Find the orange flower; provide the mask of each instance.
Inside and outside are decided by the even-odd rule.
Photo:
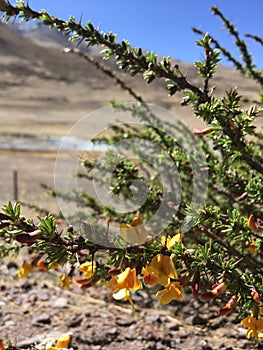
[[[38,260],[37,263],[38,271],[41,272],[47,272],[48,270],[48,262],[47,262],[43,260]]]
[[[263,318],[259,319],[258,319],[253,316],[249,316],[251,317],[247,317],[241,321],[241,324],[249,328],[248,329],[246,336],[249,339],[253,337],[256,339],[260,338],[258,337],[263,337],[263,335],[262,333],[258,334],[258,331],[262,332],[263,330]]]
[[[19,278],[26,277],[30,274],[34,272],[34,268],[31,264],[26,261],[24,261],[21,269],[18,270],[18,276]]]
[[[69,344],[71,340],[71,336],[69,335],[64,335],[60,337],[57,342],[56,346],[48,346],[47,345],[46,350],[55,350],[64,349],[68,349]]]
[[[142,270],[142,274],[145,275],[153,275],[157,277],[158,279],[158,283],[164,286],[165,286],[170,282],[170,278],[175,279],[179,278],[173,262],[172,257],[173,256],[170,257],[166,255],[161,254],[157,254],[152,260],[150,265],[143,268]]]
[[[0,339],[0,350],[5,350],[5,347],[4,347],[2,339]]]
[[[56,347],[59,349],[64,348],[68,348],[69,344],[71,340],[71,336],[69,335],[64,335],[60,337],[57,342]]]
[[[136,214],[136,215],[130,224],[126,224],[124,223],[120,224],[120,234],[123,239],[128,243],[141,244],[145,243],[147,236],[147,232],[144,227],[143,224],[143,220],[142,216],[139,211]]]
[[[173,299],[178,299],[176,300],[182,301],[183,300],[182,295],[182,285],[178,282],[172,282],[165,286],[165,289],[161,290],[162,291],[157,292],[156,296],[160,297],[160,303],[162,304],[166,304],[170,303]]]

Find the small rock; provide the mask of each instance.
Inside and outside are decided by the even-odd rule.
[[[66,321],[66,325],[69,327],[76,327],[80,325],[83,319],[84,318],[80,315],[73,315],[69,318],[70,319]]]
[[[0,308],[5,306],[7,304],[5,302],[0,300]]]
[[[166,327],[168,329],[171,331],[175,331],[179,330],[179,324],[175,322],[171,322],[167,324]]]
[[[220,317],[222,318],[219,317],[217,318],[216,318],[209,320],[208,324],[209,328],[213,329],[217,329],[222,326],[225,322],[224,318]]]
[[[135,323],[135,321],[134,320],[122,319],[117,319],[116,322],[117,325],[123,327],[128,327]]]
[[[165,323],[166,321],[167,323],[167,317],[163,315],[158,315],[157,319],[156,317],[156,322],[160,323],[161,324]]]
[[[37,294],[38,300],[42,301],[46,301],[50,299],[50,295],[49,295],[48,291],[44,290],[39,290]]]
[[[166,349],[164,345],[159,341],[154,344],[150,345],[147,349],[148,350],[164,350]]]
[[[39,342],[39,338],[38,337],[35,337],[28,339],[20,342],[16,344],[17,348],[22,349],[27,349],[31,348],[34,344]]]
[[[18,265],[13,261],[9,261],[7,264],[7,268],[10,270],[11,269],[18,269]]]
[[[34,326],[42,326],[44,324],[51,324],[51,319],[49,315],[43,314],[39,316],[34,318],[31,323]]]
[[[206,319],[208,318],[198,315],[194,315],[196,316],[191,316],[186,320],[191,321],[192,325],[206,325],[208,320]]]
[[[118,335],[118,331],[116,327],[114,327],[108,330],[107,331],[106,336],[117,336]]]
[[[35,304],[38,299],[38,296],[36,294],[32,294],[28,296],[28,300],[33,306]]]
[[[31,283],[27,282],[25,282],[21,287],[24,291],[28,291],[32,289],[32,287],[33,287]]]
[[[12,320],[7,320],[5,323],[5,327],[7,328],[11,328],[15,326],[16,324],[16,322]]]
[[[52,298],[52,300],[50,300],[49,305],[50,306],[56,308],[63,308],[67,307],[68,303],[68,299],[64,297],[60,297],[56,298]]]

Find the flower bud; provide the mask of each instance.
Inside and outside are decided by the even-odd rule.
[[[48,262],[45,261],[40,259],[40,260],[37,261],[38,272],[47,272],[48,270]]]
[[[25,244],[29,244],[33,243],[41,236],[42,232],[41,230],[35,230],[35,231],[28,233],[24,233],[16,235],[15,239],[20,243]]]
[[[221,316],[225,316],[229,314],[235,307],[237,302],[237,296],[235,295],[233,295],[225,306],[224,306],[218,311],[218,315]]]
[[[98,282],[100,278],[101,277],[97,276],[93,277],[95,276],[91,277],[87,278],[88,277],[80,278],[76,279],[76,282],[82,286],[80,288],[83,290],[85,290],[93,286]]]
[[[239,196],[236,200],[239,202],[243,202],[247,197],[248,196],[248,192],[244,192],[243,194]]]
[[[256,223],[254,217],[254,216],[252,213],[249,217],[247,224],[250,229],[254,232],[258,232],[260,229],[260,228]]]
[[[259,304],[261,303],[261,299],[259,294],[256,290],[252,288],[251,291],[251,295],[255,302]]]
[[[180,284],[183,286],[185,286],[189,281],[192,275],[191,273],[187,272],[179,279]]]
[[[195,271],[192,282],[192,294],[195,299],[198,295],[200,280],[200,271],[199,269]]]
[[[207,127],[203,129],[194,129],[193,131],[194,135],[199,136],[203,136],[209,133],[214,129],[210,126],[211,127]]]
[[[5,347],[4,347],[2,339],[0,339],[0,350],[5,350]]]
[[[200,297],[201,299],[205,301],[213,299],[217,297],[224,292],[227,287],[227,283],[225,282],[221,282],[209,292],[205,293],[203,293]]]
[[[211,291],[214,296],[215,294],[215,298],[216,297],[224,292],[227,287],[227,283],[226,282],[222,282],[220,283],[211,290],[213,291]]]

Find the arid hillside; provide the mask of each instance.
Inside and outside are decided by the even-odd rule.
[[[132,101],[132,97],[122,90],[109,78],[99,71],[93,65],[76,55],[63,53],[63,48],[54,48],[51,43],[50,47],[38,45],[6,25],[0,22],[0,69],[1,73],[0,92],[0,114],[2,131],[15,131],[22,128],[24,132],[33,132],[37,126],[37,133],[56,134],[62,134],[80,118],[97,109],[106,106],[109,100],[115,99],[126,101]],[[199,125],[200,121],[195,121],[192,117],[191,109],[180,106],[181,94],[169,97],[163,81],[155,82],[147,87],[142,77],[130,78],[120,73],[118,69],[113,62],[104,62],[108,65],[115,68],[120,76],[134,88],[137,92],[143,96],[146,102],[164,107],[174,112],[188,123]],[[247,100],[257,100],[260,87],[234,70],[228,67],[219,67],[214,79],[215,95],[223,95],[225,90],[231,87],[238,87],[241,94],[245,96]],[[197,81],[196,69],[193,64],[178,62],[182,72],[186,74],[191,83]],[[89,53],[98,55],[98,49],[92,48]]]

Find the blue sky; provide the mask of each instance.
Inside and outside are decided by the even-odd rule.
[[[136,0],[130,1],[116,0],[112,1],[100,0],[29,0],[30,7],[39,10],[44,8],[52,14],[63,19],[68,19],[71,14],[78,20],[82,13],[83,21],[90,21],[105,32],[111,31],[118,34],[118,40],[127,39],[134,46],[140,46],[145,49],[153,51],[162,56],[169,56],[188,62],[192,62],[199,59],[202,53],[201,48],[196,47],[194,42],[199,37],[190,30],[194,26],[202,30],[210,32],[221,43],[238,56],[238,52],[234,49],[233,40],[223,28],[222,23],[218,17],[211,15],[210,6],[218,6],[227,18],[236,25],[241,35],[248,32],[263,37],[263,27],[262,22],[263,0],[171,0]],[[259,68],[263,68],[263,47],[249,39],[249,50],[253,55]],[[230,64],[224,59],[222,64]]]

